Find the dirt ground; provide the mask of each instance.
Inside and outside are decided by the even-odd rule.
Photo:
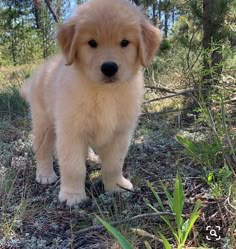
[[[184,215],[189,215],[197,199],[202,201],[201,215],[195,226],[188,240],[188,248],[195,248],[200,245],[204,248],[229,248],[230,241],[235,235],[233,233],[234,217],[227,209],[226,197],[215,198],[211,195],[209,187],[204,179],[204,170],[184,154],[183,147],[176,141],[175,134],[188,134],[188,136],[204,136],[204,132],[191,129],[187,115],[177,112],[171,112],[166,114],[150,113],[142,114],[126,159],[124,169],[125,173],[132,181],[135,187],[134,191],[113,194],[104,192],[100,177],[100,164],[92,161],[87,161],[88,171],[86,183],[86,188],[90,199],[81,205],[70,208],[58,202],[59,180],[55,183],[50,185],[40,185],[35,180],[35,161],[32,149],[32,137],[30,133],[30,120],[26,118],[18,118],[1,122],[0,131],[0,213],[0,249],[28,248],[56,248],[60,249],[73,248],[89,249],[96,248],[119,248],[118,244],[103,228],[95,216],[95,213],[117,227],[125,237],[129,239],[135,248],[145,248],[144,241],[148,240],[153,248],[163,248],[162,244],[155,238],[132,232],[131,228],[139,228],[159,237],[157,232],[161,231],[166,234],[167,238],[171,238],[171,234],[165,226],[159,215],[147,215],[154,212],[146,205],[150,203],[158,209],[158,204],[147,185],[147,181],[151,182],[162,199],[167,211],[170,211],[160,184],[160,179],[172,192],[176,173],[180,172],[184,184],[185,198]],[[216,229],[220,228],[215,237],[210,235],[207,226]],[[55,159],[55,169],[58,174],[58,166]]]

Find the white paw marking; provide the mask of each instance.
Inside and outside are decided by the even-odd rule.
[[[60,202],[62,202],[66,201],[66,204],[69,206],[71,206],[79,203],[87,199],[87,197],[85,191],[83,193],[82,191],[78,193],[72,193],[61,191],[60,190],[59,197]]]
[[[133,184],[127,179],[123,177],[122,178],[116,181],[115,180],[111,182],[104,182],[106,192],[107,191],[113,191],[118,192],[126,190],[124,189],[133,190]]]
[[[55,182],[58,178],[58,176],[53,172],[52,174],[48,175],[41,175],[43,174],[36,173],[36,180],[38,183],[45,184],[50,184]]]

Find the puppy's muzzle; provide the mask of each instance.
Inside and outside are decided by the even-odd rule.
[[[118,70],[118,66],[115,62],[109,61],[104,63],[103,63],[101,67],[101,70],[104,75],[108,77],[112,77],[116,74]]]

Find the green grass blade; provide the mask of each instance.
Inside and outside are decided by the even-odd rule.
[[[188,221],[188,224],[186,224],[186,228],[184,232],[184,234],[182,238],[182,243],[184,244],[194,224],[199,217],[200,215],[200,210],[202,203],[201,205],[201,201],[198,200],[195,205],[194,210],[193,210],[191,215]]]
[[[159,196],[155,190],[152,185],[148,180],[147,183],[147,184],[150,189],[152,192],[158,203],[162,210],[163,211],[165,211],[163,204]]]
[[[178,242],[179,240],[178,235],[176,231],[174,229],[172,225],[168,219],[169,218],[167,218],[163,216],[161,216],[162,219],[167,225],[171,231],[173,235],[176,239]]]
[[[178,233],[179,239],[181,236],[181,229],[183,221],[182,214],[184,203],[184,194],[183,187],[181,179],[179,175],[177,175],[175,182],[173,197],[173,210],[176,215],[175,217]]]
[[[188,232],[190,221],[188,218],[183,224],[181,229],[182,231],[180,241],[182,242],[186,240],[188,236]]]
[[[204,165],[204,163],[201,158],[200,158],[198,154],[199,154],[199,150],[196,143],[195,143],[189,139],[186,138],[181,136],[176,136],[176,139],[179,143],[183,145],[186,151],[187,152],[189,153],[187,154],[191,156],[200,163]]]
[[[146,205],[151,208],[154,212],[159,213],[159,211],[154,207],[152,207],[154,206],[149,203],[146,204]]]
[[[152,249],[150,243],[149,245],[148,241],[146,241],[144,242],[146,249]]]
[[[120,245],[123,249],[133,249],[133,248],[127,239],[116,229],[108,223],[99,217],[97,215],[96,217],[102,224],[107,230],[110,233],[114,236]]]
[[[167,198],[169,207],[170,207],[172,212],[174,212],[173,207],[173,198],[169,192],[168,193],[167,187],[162,183],[164,182],[160,182],[164,192]]]
[[[190,152],[194,154],[195,154],[196,150],[196,146],[195,143],[188,139],[184,137],[180,136],[176,136],[176,140],[181,144]]]
[[[159,233],[159,234],[161,238],[165,249],[172,249],[170,244],[168,240],[166,238],[162,233]]]

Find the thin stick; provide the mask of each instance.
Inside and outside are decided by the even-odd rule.
[[[158,86],[145,86],[145,88],[153,90],[158,90],[164,92],[171,93],[175,93],[177,92],[171,89],[166,88]]]
[[[169,98],[175,97],[181,95],[188,95],[192,92],[196,90],[190,89],[186,90],[183,90],[171,95],[161,97],[149,100],[144,102],[143,104],[148,104],[152,102],[158,101]]]
[[[123,220],[111,222],[110,225],[114,226],[126,223],[139,219],[141,219],[149,217],[157,217],[163,215],[169,215],[173,216],[176,214],[169,212],[156,212],[154,213],[150,213],[142,214],[129,218],[123,219]],[[91,226],[84,229],[79,230],[76,234],[76,235],[84,233],[86,233],[94,231],[100,231],[105,229],[103,225],[93,225],[95,226]]]

